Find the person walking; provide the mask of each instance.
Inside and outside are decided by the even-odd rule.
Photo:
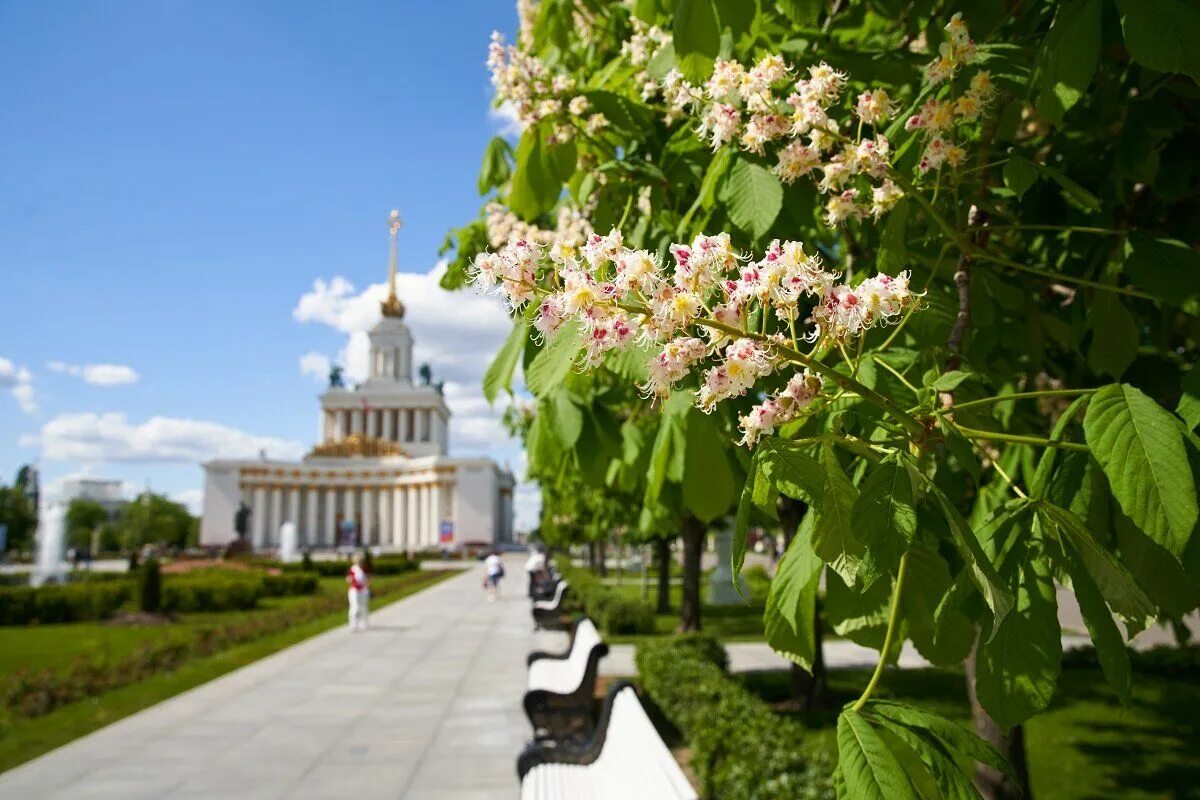
[[[541,589],[545,579],[546,559],[545,553],[538,547],[530,546],[530,555],[525,565],[528,581],[528,594],[531,599],[536,599]]]
[[[361,553],[355,553],[352,564],[347,572],[346,581],[348,585],[349,614],[348,615],[349,627],[351,631],[364,630],[368,627],[369,604],[369,575],[363,566],[363,557]]]
[[[490,602],[495,601],[499,593],[499,587],[501,579],[505,573],[502,561],[497,551],[493,550],[488,556],[485,562],[486,574],[486,585]]]

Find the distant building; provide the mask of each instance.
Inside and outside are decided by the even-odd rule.
[[[129,503],[123,492],[123,482],[119,480],[80,477],[64,479],[62,486],[62,496],[63,502],[68,504],[72,501],[78,499],[85,499],[95,501],[105,508],[110,518],[114,518],[119,511]]]
[[[488,458],[448,457],[450,412],[438,388],[412,381],[412,335],[403,321],[404,308],[395,291],[397,214],[392,214],[388,297],[381,305],[381,319],[370,332],[370,373],[365,383],[352,389],[343,386],[337,369],[330,377],[330,387],[321,397],[321,440],[300,463],[267,459],[219,460],[205,463],[205,485],[200,540],[202,546],[226,545],[237,537],[235,520],[243,504],[249,509],[246,537],[254,549],[278,547],[280,525],[290,521],[297,526],[301,547],[370,546],[392,551],[413,551],[471,543],[512,541],[514,475]]]

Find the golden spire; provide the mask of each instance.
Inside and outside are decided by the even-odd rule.
[[[389,290],[387,298],[381,302],[381,312],[384,317],[402,318],[405,310],[396,293],[397,253],[397,237],[403,223],[398,210],[393,209],[389,216],[390,245],[389,268]]]

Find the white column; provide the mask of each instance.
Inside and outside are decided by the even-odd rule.
[[[283,488],[275,487],[270,490],[271,498],[271,520],[267,532],[267,545],[278,544],[278,527],[282,524],[283,518]]]
[[[325,491],[324,525],[316,540],[321,544],[337,545],[336,518],[336,489],[330,488]]]
[[[432,543],[429,536],[431,515],[432,517],[430,501],[431,491],[429,485],[423,485],[420,490],[420,534],[419,539],[424,547],[429,547]]]
[[[392,537],[391,528],[391,512],[392,504],[390,487],[379,488],[377,499],[379,524],[379,531],[377,543],[382,546],[390,546]]]
[[[405,513],[403,501],[403,488],[394,486],[391,490],[391,501],[393,505],[391,518],[392,522],[391,537],[391,545],[398,550],[404,548],[403,533],[405,521]]]
[[[383,417],[382,428],[382,438],[389,441],[394,441],[394,426],[393,428],[394,411],[390,409],[384,409],[382,412]]]
[[[319,490],[315,487],[307,487],[306,492],[307,507],[305,517],[305,526],[303,534],[303,541],[305,545],[311,547],[318,544],[319,529],[318,514],[318,494]]]
[[[357,521],[357,509],[355,493],[355,488],[347,486],[342,488],[342,511],[344,520],[348,520]]]
[[[341,418],[340,429],[340,437],[345,438],[349,436],[353,428],[353,411],[348,410],[338,412]]]
[[[409,417],[409,409],[401,409],[397,410],[399,432],[398,441],[403,442],[409,441],[410,434]]]
[[[256,550],[264,546],[265,540],[267,506],[266,497],[266,489],[260,485],[253,489],[251,513],[252,531],[252,546]]]
[[[442,546],[442,485],[435,483],[430,490],[430,519],[431,541],[439,547]]]
[[[300,488],[294,487],[288,491],[288,510],[287,515],[284,521],[291,522],[299,527],[300,519]]]
[[[363,415],[359,409],[354,411],[350,412],[350,426],[351,434],[362,434]]]
[[[376,422],[376,413],[374,410],[364,411],[366,419],[366,435],[369,437],[374,437],[377,435]]]
[[[375,520],[373,496],[373,490],[369,487],[363,487],[361,499],[362,531],[361,541],[365,545],[375,544],[373,529]]]
[[[405,488],[407,512],[407,523],[405,531],[406,548],[410,551],[418,550],[421,546],[419,535],[419,505],[418,488],[411,485]]]

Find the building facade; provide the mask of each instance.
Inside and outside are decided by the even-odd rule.
[[[255,550],[278,547],[280,526],[288,521],[296,525],[301,546],[315,549],[356,546],[406,552],[443,547],[512,541],[514,477],[490,459],[448,456],[450,412],[438,387],[415,384],[412,378],[412,338],[395,290],[397,215],[393,211],[388,298],[381,303],[381,320],[370,332],[370,372],[364,383],[352,389],[344,386],[336,369],[320,402],[320,441],[300,463],[270,460],[217,460],[206,463],[201,545],[225,546],[242,536]]]

